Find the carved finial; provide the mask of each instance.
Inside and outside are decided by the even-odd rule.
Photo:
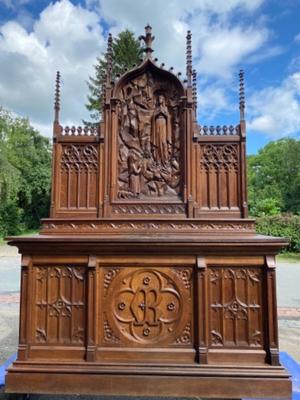
[[[239,73],[239,101],[240,119],[242,121],[244,121],[245,117],[245,100],[244,75],[244,71],[241,69]]]
[[[55,96],[54,107],[54,111],[55,113],[54,120],[55,122],[59,122],[60,101],[60,73],[58,70],[56,73]]]
[[[163,69],[165,65],[165,63],[161,63],[160,68]]]
[[[170,67],[169,70],[169,72],[173,72],[174,68],[175,67]]]
[[[192,42],[191,40],[192,36],[191,31],[187,31],[186,42],[186,72],[188,87],[191,87],[192,85]]]
[[[147,58],[151,58],[151,55],[153,51],[152,46],[152,44],[155,38],[155,36],[152,36],[152,27],[148,24],[145,28],[145,35],[141,35],[139,38],[139,40],[144,40],[145,44],[145,46],[144,50]]]
[[[195,117],[197,114],[197,71],[194,69],[192,72],[192,93],[194,106],[195,112]]]
[[[109,86],[112,80],[112,44],[113,40],[112,35],[110,32],[108,36],[107,47],[107,52],[106,56],[107,60],[107,71],[106,78],[108,86]]]

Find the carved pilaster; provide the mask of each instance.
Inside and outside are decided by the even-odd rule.
[[[96,268],[97,262],[95,256],[89,256],[88,267],[88,282],[87,305],[87,314],[88,318],[87,325],[87,342],[86,361],[95,361],[96,357],[96,348],[97,316],[97,293],[96,286],[97,282],[96,275]]]
[[[18,360],[23,361],[28,358],[28,325],[28,318],[30,314],[30,310],[29,309],[30,305],[28,300],[29,294],[29,270],[32,263],[30,256],[23,255],[21,263],[21,286],[20,311],[19,322],[20,320],[19,329],[19,335],[18,356]]]
[[[266,317],[266,338],[268,362],[272,365],[279,365],[278,333],[277,312],[276,285],[276,267],[275,256],[266,256],[265,260],[266,266]]]
[[[196,340],[196,350],[197,362],[200,364],[207,364],[208,360],[208,336],[207,327],[208,323],[207,302],[207,269],[206,262],[204,257],[197,257],[197,270],[196,277],[197,281],[196,290],[196,299],[195,303],[197,306],[197,313],[195,314],[196,320],[196,327],[197,331]]]

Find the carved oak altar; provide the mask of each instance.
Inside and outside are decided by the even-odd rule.
[[[10,392],[41,393],[74,393],[126,395],[152,395],[237,398],[246,397],[291,397],[291,383],[289,377],[279,363],[276,307],[275,254],[287,244],[284,239],[261,236],[255,233],[254,220],[247,218],[244,100],[243,71],[240,72],[240,123],[236,126],[199,126],[196,121],[197,107],[196,72],[192,70],[191,33],[187,34],[187,80],[183,81],[152,58],[152,28],[147,25],[145,37],[145,57],[141,63],[114,80],[112,76],[111,35],[108,41],[106,78],[103,83],[103,117],[99,127],[74,128],[62,127],[59,122],[59,72],[57,76],[53,146],[53,174],[50,218],[43,220],[40,235],[10,239],[10,244],[18,246],[22,256],[21,285],[20,332],[17,361],[9,368],[6,380],[6,390]]]

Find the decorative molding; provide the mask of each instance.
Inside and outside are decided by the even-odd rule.
[[[52,221],[44,221],[42,227],[42,233],[75,233],[73,232],[94,234],[101,233],[154,233],[200,233],[214,232],[221,233],[226,232],[238,233],[236,232],[249,233],[255,233],[255,226],[254,221],[247,221],[231,222],[226,220],[215,222],[210,222],[203,220],[195,220],[190,222],[182,220],[156,221],[155,222],[139,221],[118,220],[107,222],[108,221],[95,220],[91,222],[85,221],[77,221],[67,222],[56,219]]]
[[[112,206],[112,214],[143,214],[147,215],[152,214],[185,214],[186,209],[185,205],[169,205],[171,204],[165,205],[162,204],[158,205],[152,204],[146,205],[142,204],[136,205],[133,204],[129,205],[116,205]]]

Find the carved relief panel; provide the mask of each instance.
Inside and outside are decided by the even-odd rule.
[[[85,323],[86,301],[86,275],[84,267],[76,266],[38,266],[34,268],[35,274],[35,296],[34,315],[35,319],[34,326],[34,340],[36,343],[59,344],[63,345],[67,344],[78,345],[84,345],[85,341]]]
[[[117,110],[118,120],[117,136],[118,148],[118,180],[117,199],[151,199],[156,197],[160,199],[178,198],[181,192],[180,149],[181,144],[180,123],[180,95],[174,82],[166,79],[151,71],[147,71],[127,82],[120,91]]]
[[[112,268],[104,267],[102,271],[102,285],[103,289],[102,302],[102,331],[100,335],[100,342],[105,346],[117,346],[138,347],[185,346],[192,347],[192,270],[188,267],[165,268],[153,267]]]
[[[239,164],[239,146],[236,144],[206,144],[200,146],[200,206],[202,210],[239,210],[240,205],[239,202],[239,181],[240,177]]]
[[[244,268],[219,268],[209,268],[209,285],[210,345],[212,347],[248,347],[261,348],[263,344],[262,307],[262,272],[261,268],[250,267]]]
[[[60,171],[60,182],[59,203],[61,209],[71,209],[81,210],[96,209],[97,205],[98,169],[98,147],[92,144],[70,144],[61,146]]]

